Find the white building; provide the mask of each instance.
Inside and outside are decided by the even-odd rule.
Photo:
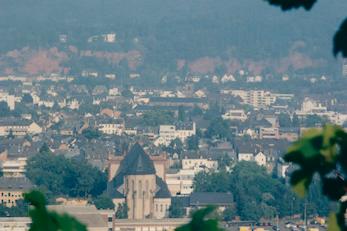
[[[15,108],[15,96],[13,95],[11,95],[6,92],[0,92],[0,101],[6,102],[10,110],[14,110]]]
[[[252,161],[256,162],[259,166],[266,166],[267,162],[267,158],[265,154],[263,152],[259,152],[255,154],[253,153],[239,153],[238,156],[238,161]]]
[[[250,105],[257,109],[270,107],[269,106],[272,104],[276,102],[276,96],[274,96],[271,92],[262,90],[252,90],[248,91],[244,90],[231,90],[230,92],[233,96],[241,98],[243,103],[246,104]]]
[[[238,120],[243,122],[247,120],[248,117],[247,116],[244,110],[240,110],[232,109],[230,110],[229,110],[224,114],[222,116],[223,119],[226,120]]]
[[[0,230],[3,231],[28,231],[30,227],[31,221],[32,220],[28,217],[0,217]]]
[[[196,126],[195,122],[189,122],[185,123],[178,123],[174,125],[160,125],[159,132],[159,137],[157,141],[156,139],[155,145],[169,145],[171,141],[175,140],[177,138],[181,140],[183,142],[185,142],[187,138],[196,134]]]
[[[20,157],[20,158],[8,160],[4,161],[1,166],[3,175],[3,177],[25,177],[26,166],[27,162],[27,158],[25,157]]]
[[[125,125],[123,120],[105,120],[101,122],[100,121],[98,128],[99,131],[105,134],[112,135],[122,135],[125,130]]]
[[[218,168],[218,161],[206,158],[201,157],[199,158],[191,158],[185,157],[182,161],[182,168],[176,172],[166,174],[166,178],[165,180],[168,186],[171,195],[190,195],[193,191],[193,181],[196,174],[202,171],[216,171]]]
[[[347,75],[347,59],[343,59],[342,70],[342,74],[345,78]]]

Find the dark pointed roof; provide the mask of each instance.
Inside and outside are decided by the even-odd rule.
[[[123,170],[127,173],[124,175],[146,175],[155,174],[155,169],[152,161],[149,156],[145,153],[142,147],[137,143],[131,148],[131,149],[124,159],[124,166],[127,168]]]
[[[109,183],[108,187],[108,191],[109,195],[113,198],[120,198],[125,196],[117,190],[124,182],[124,177],[130,175],[148,175],[156,173],[153,163],[149,156],[145,153],[142,147],[137,143],[132,146],[132,147],[121,163],[120,168],[117,174],[113,180]]]

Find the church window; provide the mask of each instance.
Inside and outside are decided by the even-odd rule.
[[[142,189],[142,182],[143,181],[139,180],[139,198],[143,197],[142,196],[142,192],[143,194]]]

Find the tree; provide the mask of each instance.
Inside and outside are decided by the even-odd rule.
[[[175,121],[173,113],[168,111],[158,110],[152,110],[154,111],[149,111],[144,113],[143,115],[143,119],[141,122],[145,124],[143,125],[150,126],[156,126],[164,124],[171,124]]]
[[[33,99],[31,95],[27,93],[25,93],[22,98],[22,102],[26,104],[32,104],[33,103]]]
[[[299,127],[300,126],[300,122],[299,118],[295,112],[293,115],[292,122],[292,126],[295,127]]]
[[[222,216],[224,221],[230,221],[237,215],[236,211],[236,207],[234,206],[229,206],[223,211]]]
[[[173,140],[172,140],[169,145],[166,149],[168,153],[173,154],[178,153],[176,154],[181,155],[183,151],[183,145],[182,141],[178,138],[177,138]]]
[[[6,102],[1,101],[0,104],[0,117],[5,117],[10,115],[11,113],[9,108]]]
[[[196,135],[194,135],[187,138],[187,146],[188,150],[198,150],[199,148],[199,140],[200,140],[198,136]]]
[[[333,53],[336,57],[339,53],[341,53],[343,57],[347,57],[347,45],[346,41],[347,37],[347,17],[342,23],[340,27],[336,33],[333,39]],[[317,1],[318,0],[294,0],[290,1],[286,0],[264,0],[266,1],[273,5],[281,7],[284,11],[302,7],[307,10],[311,10],[313,6]]]
[[[181,218],[185,216],[185,209],[182,202],[179,198],[172,198],[172,202],[169,209],[169,217],[172,218]]]
[[[47,189],[55,195],[64,195],[72,197],[86,197],[90,195],[94,197],[98,196],[106,189],[107,179],[106,174],[88,164],[87,162],[74,159],[68,159],[63,156],[53,154],[49,152],[41,152],[28,159],[27,166],[26,176],[36,185]]]
[[[220,231],[224,230],[219,227],[217,219],[208,217],[210,215],[214,212],[215,208],[210,206],[203,209],[195,211],[192,216],[190,223],[181,226],[175,229],[177,231]]]
[[[218,172],[201,172],[196,175],[193,182],[194,191],[199,192],[229,192],[233,197],[235,202],[235,206],[234,210],[236,215],[240,216],[241,219],[246,220],[258,220],[262,218],[272,218],[274,214],[278,214],[281,217],[299,213],[303,210],[303,201],[294,194],[292,192],[289,187],[278,179],[276,179],[266,172],[265,168],[259,166],[254,162],[238,162],[233,168],[231,172],[220,171]],[[321,205],[319,214],[326,215],[324,208],[328,208],[328,204],[323,202],[322,197],[313,191],[312,191],[316,198],[308,198],[306,199],[312,206],[316,208]],[[315,211],[308,211],[313,213],[316,214]]]
[[[16,206],[11,207],[7,207],[3,205],[0,205],[0,217],[21,217],[28,216],[28,205],[25,201],[21,200],[17,200],[16,202]]]
[[[127,203],[120,203],[119,205],[118,203],[117,209],[115,215],[116,218],[119,219],[127,219],[128,217],[128,207]]]
[[[217,162],[218,160],[218,168],[224,170],[228,169],[226,168],[229,167],[232,161],[232,160],[228,154],[226,153],[225,152],[222,156],[218,157]]]
[[[178,112],[178,120],[181,121],[185,121],[186,117],[186,113],[184,107],[180,106],[179,105]]]
[[[96,197],[93,202],[97,209],[111,209],[113,210],[115,206],[111,198],[107,196],[102,195],[97,197]]]
[[[90,129],[85,129],[82,131],[82,135],[88,139],[88,140],[95,139],[99,138],[101,135],[101,134],[98,130]]]
[[[205,134],[207,138],[213,138],[226,139],[230,139],[232,136],[232,134],[230,130],[228,122],[224,120],[220,117],[218,117],[218,118],[211,121],[209,125]]]

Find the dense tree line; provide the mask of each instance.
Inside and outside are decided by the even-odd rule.
[[[311,192],[307,198],[303,200],[299,198],[291,191],[290,187],[278,179],[274,178],[266,172],[265,168],[259,166],[254,162],[239,162],[230,173],[225,171],[208,173],[202,172],[197,175],[194,180],[194,190],[198,192],[231,192],[234,198],[236,207],[233,212],[243,220],[258,220],[261,218],[273,218],[277,215],[281,217],[288,216],[295,214],[302,214],[304,203],[307,203],[308,212],[311,214],[317,214],[326,215],[329,206],[327,200],[318,196],[319,189],[319,183],[312,187]]]
[[[53,154],[43,147],[40,152],[29,159],[27,165],[27,176],[35,185],[47,190],[55,196],[62,195],[60,196],[79,197],[86,197],[90,196],[95,197],[101,194],[106,189],[107,179],[106,174],[88,164],[85,160],[68,159],[63,156],[59,155],[58,156]]]

